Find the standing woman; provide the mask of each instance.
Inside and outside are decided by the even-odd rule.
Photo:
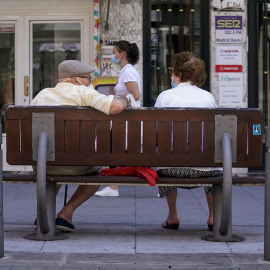
[[[140,107],[141,89],[141,80],[139,74],[135,68],[134,65],[138,63],[139,59],[139,51],[138,47],[136,43],[130,43],[125,40],[121,40],[116,43],[113,48],[113,54],[111,55],[111,59],[113,63],[120,66],[121,70],[118,77],[118,82],[114,88],[116,96],[121,97],[126,97],[130,102],[132,107]],[[110,185],[102,190],[95,193],[95,195],[100,196],[119,196],[118,186],[114,185]]]

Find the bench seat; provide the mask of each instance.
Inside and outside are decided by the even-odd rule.
[[[123,185],[144,185],[148,186],[146,179],[134,176],[101,176],[97,175],[85,176],[54,176],[46,175],[46,181],[50,183],[64,184],[91,185],[106,185],[110,184]],[[223,175],[221,174],[220,176],[210,177],[183,178],[175,177],[159,177],[156,181],[156,185],[164,186],[168,185],[173,186],[207,186],[215,184],[223,184]],[[237,186],[238,185],[265,185],[265,173],[242,173],[240,174],[234,174],[232,177],[232,184]],[[3,172],[3,181],[7,183],[36,183],[36,174],[29,172],[22,172],[18,171],[16,172]]]

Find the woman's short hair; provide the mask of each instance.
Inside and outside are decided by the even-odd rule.
[[[138,47],[136,43],[131,43],[125,40],[121,40],[114,44],[115,47],[117,47],[119,52],[126,52],[128,61],[130,63],[133,65],[137,63],[138,63],[139,59],[139,51]]]
[[[171,58],[171,64],[173,71],[173,72],[176,77],[180,77],[180,81],[183,82],[191,82],[192,85],[195,85],[199,87],[204,84],[206,77],[205,64],[203,60],[199,58],[196,57],[194,53],[187,51],[185,51],[180,53],[174,54]]]

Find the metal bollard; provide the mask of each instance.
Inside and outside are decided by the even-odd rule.
[[[214,185],[214,226],[213,235],[207,235],[202,237],[201,240],[220,242],[240,242],[246,239],[240,236],[232,235],[232,154],[231,137],[228,133],[224,133],[222,137],[222,142],[223,164],[223,185]]]
[[[45,234],[50,232],[50,230],[47,217],[46,196],[46,154],[48,139],[47,133],[43,132],[42,131],[39,137],[38,145],[39,151],[38,150],[37,172],[37,189],[39,189],[37,192],[37,218],[40,230],[40,232]]]
[[[55,217],[55,213],[56,187],[56,183],[46,183],[46,157],[47,149],[48,137],[46,132],[41,132],[38,139],[38,149],[37,172],[37,223],[38,227],[36,233],[32,234],[25,235],[24,238],[31,240],[43,241],[47,241],[60,240],[68,238],[66,235],[58,234],[55,233],[55,223],[54,219]]]
[[[220,226],[219,233],[222,236],[226,236],[227,238],[231,238],[232,236],[232,155],[231,136],[227,133],[225,133],[222,138],[223,160],[223,169],[224,167],[223,176],[223,182],[222,209],[221,222]]]
[[[268,126],[266,127],[265,128],[265,203],[264,230],[264,260],[269,261],[270,261],[270,127]]]

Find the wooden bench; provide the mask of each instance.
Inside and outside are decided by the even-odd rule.
[[[156,185],[201,186],[208,186],[214,184],[214,233],[204,239],[215,241],[239,241],[243,238],[232,235],[232,224],[231,220],[232,212],[232,185],[263,185],[265,180],[264,175],[254,175],[244,174],[232,175],[232,167],[260,167],[262,162],[262,112],[258,109],[208,109],[186,108],[129,108],[120,114],[113,116],[108,116],[94,109],[86,107],[9,106],[6,110],[7,163],[14,165],[37,165],[37,175],[32,174],[10,173],[4,172],[3,177],[4,182],[37,183],[37,202],[39,227],[36,233],[25,237],[29,239],[42,240],[54,240],[65,236],[56,234],[54,226],[55,216],[55,191],[56,183],[62,184],[101,185],[107,184],[128,185],[147,185],[146,179],[128,176],[119,177],[107,176],[52,176],[46,175],[46,165],[58,166],[63,165],[73,166],[81,165],[122,166],[193,167],[223,167],[223,175],[217,177],[191,178],[177,178],[159,177]],[[95,138],[98,142],[95,148]],[[126,129],[128,130],[126,139]]]

